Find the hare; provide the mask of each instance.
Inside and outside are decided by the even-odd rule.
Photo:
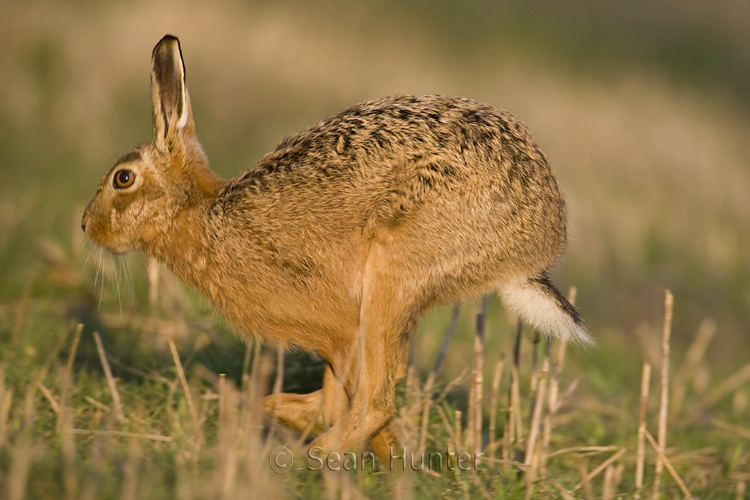
[[[93,242],[115,254],[137,249],[163,262],[187,284],[200,290],[240,334],[283,347],[294,346],[319,354],[327,362],[322,389],[309,395],[279,394],[265,398],[266,413],[292,429],[319,434],[313,444],[329,450],[355,451],[368,442],[380,459],[387,461],[399,438],[393,424],[395,387],[405,375],[407,345],[421,314],[430,307],[496,291],[506,305],[530,325],[546,333],[584,342],[590,340],[579,314],[552,284],[546,271],[560,258],[566,244],[566,212],[563,197],[546,159],[523,124],[512,115],[481,102],[437,95],[389,97],[353,106],[284,140],[241,177],[223,181],[209,169],[207,159],[197,139],[179,40],[167,34],[154,48],[150,64],[155,139],[123,156],[101,180],[97,192],[83,214],[82,229]]]

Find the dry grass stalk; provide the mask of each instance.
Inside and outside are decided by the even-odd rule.
[[[63,468],[63,484],[67,500],[74,500],[78,498],[78,480],[76,470],[76,452],[72,429],[72,409],[67,405],[63,406],[62,431],[62,451],[64,459]]]
[[[420,455],[425,452],[426,446],[426,441],[428,432],[429,414],[430,409],[432,400],[427,394],[423,401],[422,415],[421,417],[420,434],[418,446],[418,452]]]
[[[94,399],[89,396],[84,396],[84,399],[93,405],[97,408],[103,411],[109,412],[111,409],[110,407]]]
[[[672,386],[672,396],[670,404],[670,414],[672,419],[676,418],[679,414],[682,408],[687,390],[687,386],[694,377],[697,370],[703,360],[709,344],[717,330],[715,322],[711,320],[706,320],[701,323],[695,338],[691,344],[686,354],[685,360],[675,376]]]
[[[708,394],[696,407],[692,418],[696,418],[711,408],[727,395],[733,392],[750,379],[750,362],[725,380]]]
[[[558,493],[562,496],[564,500],[576,500],[576,498],[570,491],[566,490],[563,486],[558,483],[555,483],[555,487]]]
[[[236,498],[235,489],[238,467],[238,449],[237,445],[238,415],[237,409],[238,395],[232,384],[226,380],[225,374],[220,374],[219,383],[219,415],[218,424],[219,442],[216,452],[217,459],[216,474],[217,488],[221,493],[221,498]]]
[[[48,372],[52,366],[57,360],[59,354],[69,335],[70,331],[66,330],[64,334],[59,338],[55,346],[37,373],[37,374],[31,387],[32,387],[34,391],[39,383],[43,382],[46,377]]]
[[[613,455],[606,460],[589,473],[574,487],[574,491],[585,485],[586,483],[590,483],[591,480],[604,470],[618,459],[627,451],[626,448],[620,448],[618,452]]]
[[[544,400],[547,380],[549,373],[549,358],[545,357],[540,375],[538,381],[538,398],[534,406],[527,444],[525,460],[525,464],[531,466],[533,472],[537,464],[536,465],[535,455],[537,440],[541,422],[541,417],[544,406]]]
[[[542,419],[541,417],[544,405],[545,394],[549,372],[549,356],[545,355],[541,372],[538,381],[538,387],[537,398],[534,406],[527,444],[525,460],[525,465],[530,466],[526,476],[527,485],[526,498],[530,498],[533,491],[533,486],[537,476],[537,470],[539,463],[541,452],[541,446],[537,446],[537,439]]]
[[[558,450],[550,454],[548,457],[549,458],[566,454],[571,453],[577,453],[583,456],[583,454],[592,455],[612,451],[619,450],[621,447],[614,445],[610,445],[608,446],[583,446],[566,448]]]
[[[492,389],[490,407],[489,438],[489,443],[487,451],[487,455],[494,458],[497,446],[496,437],[497,411],[500,385],[504,361],[502,356],[496,365],[492,383]]]
[[[615,468],[613,465],[609,465],[605,470],[603,482],[602,496],[602,500],[610,500],[613,498],[615,491],[614,478],[615,480]]]
[[[646,417],[650,384],[651,370],[651,365],[647,362],[643,364],[642,374],[640,400],[639,419],[637,442],[637,452],[636,467],[635,486],[638,491],[643,485],[643,480],[645,457],[645,438],[644,433],[646,429]],[[639,498],[640,494],[636,494],[634,498]]]
[[[538,356],[539,346],[541,339],[540,332],[535,329],[532,342],[532,373],[531,371],[529,398],[531,402],[532,412],[533,415],[533,407],[535,403],[537,390],[538,390],[539,369]]]
[[[567,343],[565,339],[559,339],[558,344],[557,356],[555,366],[552,372],[552,376],[549,383],[548,410],[544,420],[541,457],[539,462],[544,468],[549,452],[549,447],[551,439],[552,429],[554,425],[554,417],[561,405],[562,400],[559,396],[559,391],[560,379],[564,362],[566,347]]]
[[[511,457],[515,443],[522,439],[522,433],[520,409],[519,373],[520,355],[520,347],[523,325],[519,320],[517,327],[513,356],[513,363],[511,369],[510,391],[509,395],[508,414],[508,419],[505,427],[504,434],[503,459],[508,461]]]
[[[438,371],[446,353],[451,340],[457,326],[460,309],[460,304],[456,304],[453,309],[452,318],[435,362],[426,382],[423,389],[424,396],[422,412],[418,450],[420,454],[424,453],[426,446],[427,429],[429,420],[429,411],[432,404],[432,397],[431,393]]]
[[[568,385],[562,395],[558,397],[556,406],[554,410],[557,412],[565,404],[575,391],[583,378],[583,375],[580,375]]]
[[[60,406],[55,396],[51,392],[48,388],[41,383],[38,383],[37,386],[48,401],[52,409],[58,417],[58,422],[60,415]]]
[[[738,481],[738,482],[735,487],[735,496],[736,500],[743,500],[745,497],[746,485],[745,481]]]
[[[137,495],[138,481],[139,476],[138,471],[140,466],[142,451],[140,440],[130,440],[128,447],[128,456],[126,461],[123,466],[123,479],[120,496],[120,500],[135,500]]]
[[[662,448],[656,441],[650,433],[646,430],[644,434],[654,449],[659,459],[664,465],[680,488],[685,498],[692,500],[693,498],[690,492],[665,455]]]
[[[666,449],[668,409],[669,387],[669,362],[670,342],[673,307],[673,296],[669,290],[665,290],[665,310],[662,337],[661,387],[660,404],[658,420],[658,441],[659,445],[662,449]],[[655,472],[653,488],[653,496],[654,500],[658,500],[663,463],[659,458],[655,466]]]
[[[110,368],[101,338],[98,332],[94,331],[93,334],[102,366],[105,374],[112,397],[116,416],[119,421],[126,421],[121,403],[119,393],[117,389],[115,381]]]
[[[594,500],[593,489],[590,482],[589,474],[586,468],[583,460],[579,456],[578,465],[579,473],[581,476],[581,481],[574,489],[574,491],[579,488],[583,485],[584,493],[586,500]]]
[[[249,379],[248,371],[250,367],[251,353],[253,345],[259,343],[255,342],[254,344],[248,341],[247,340],[243,361],[241,376],[241,387],[244,388],[246,383]]]
[[[442,421],[447,432],[449,436],[449,441],[456,443],[456,438],[454,428],[456,426],[451,426],[447,417],[446,413],[440,405],[435,405],[436,410]]]
[[[73,383],[73,377],[72,375],[75,358],[82,334],[83,327],[84,325],[79,323],[76,328],[76,332],[71,347],[66,364],[64,372],[62,376],[62,383],[60,401],[64,408],[70,407],[68,399],[70,388]],[[62,432],[64,426],[68,424],[65,420],[71,416],[65,414],[65,418],[59,418],[57,424],[57,429],[58,433]],[[72,422],[70,424],[72,427]]]
[[[463,452],[462,436],[462,424],[461,422],[462,414],[460,410],[454,410],[454,429],[452,433],[453,441],[453,448],[454,460]],[[454,473],[454,477],[458,480],[460,472],[456,466]],[[467,498],[468,494],[465,482],[463,485],[464,489],[464,497]],[[451,455],[450,446],[449,444],[448,455]]]
[[[172,385],[173,382],[167,378],[160,375],[143,371],[128,365],[118,359],[110,353],[107,357],[109,362],[114,365],[118,365],[122,370],[148,380],[169,386]]]
[[[218,414],[219,422],[222,422],[222,419],[226,418],[227,409],[227,399],[226,374],[223,373],[219,375],[218,392]]]
[[[470,420],[469,427],[471,434],[471,443],[473,454],[478,455],[482,449],[482,419],[483,397],[483,376],[484,354],[484,340],[487,308],[488,304],[488,295],[485,295],[482,300],[481,310],[476,319],[476,332],[474,344],[472,397],[469,407],[469,416]]]
[[[276,375],[273,388],[273,394],[278,394],[282,392],[284,376],[284,365],[285,353],[284,349],[279,348],[277,354],[277,360],[276,364],[277,368]]]
[[[11,346],[13,347],[17,346],[22,332],[28,316],[31,291],[35,277],[34,273],[31,273],[15,309],[15,315],[11,331]]]
[[[13,387],[7,388],[5,382],[5,367],[0,365],[0,449],[4,446],[7,436],[6,436],[8,427],[7,424],[13,397]]]
[[[243,413],[240,419],[242,442],[241,448],[245,453],[244,457],[245,465],[244,475],[247,479],[248,484],[253,484],[259,498],[264,490],[268,490],[272,486],[268,480],[268,456],[257,451],[264,449],[263,436],[263,429],[262,400],[272,368],[271,362],[268,356],[262,355],[260,344],[256,343],[253,362],[248,384],[243,388],[242,399],[242,405]]]
[[[480,456],[479,459],[481,461],[490,463],[494,463],[502,465],[512,466],[518,468],[521,472],[526,472],[528,469],[523,463],[515,461],[499,459],[487,456]]]
[[[38,453],[29,436],[18,440],[13,448],[11,454],[11,465],[9,473],[5,482],[7,485],[7,500],[23,500],[27,487],[28,478],[31,466]]]
[[[27,390],[24,402],[24,427],[11,452],[11,461],[10,470],[4,481],[7,486],[7,496],[8,500],[23,500],[25,493],[31,466],[38,453],[38,450],[33,441],[31,435],[34,418],[34,388]]]
[[[464,442],[468,450],[473,451],[475,434],[474,430],[475,424],[475,389],[474,380],[475,372],[473,356],[471,365],[472,369],[471,374],[471,379],[469,382],[469,392],[467,400],[467,419],[466,434],[464,437]]]
[[[750,439],[750,430],[740,426],[724,422],[719,420],[713,417],[710,422],[714,426],[721,429],[734,433],[746,439]]]
[[[103,475],[105,460],[110,454],[113,442],[111,439],[104,439],[100,437],[93,440],[92,445],[87,449],[87,454],[90,458],[92,464],[81,489],[79,500],[98,500],[97,491]]]
[[[72,429],[73,429],[73,415],[74,409],[71,404],[69,394],[73,382],[72,371],[76,353],[83,329],[83,325],[79,324],[77,328],[65,370],[62,374],[62,385],[60,401],[61,403],[61,412],[57,422],[57,426],[58,432],[61,436],[62,451],[64,459],[63,468],[63,484],[67,500],[75,500],[78,495],[78,482],[76,470],[76,452]]]
[[[251,391],[253,397],[258,397],[259,385],[265,374],[262,359],[261,343],[256,341],[254,344],[252,366],[252,370],[249,375],[248,386],[247,388]]]
[[[619,484],[621,483],[625,466],[625,465],[621,463],[614,467],[614,472],[612,481],[613,493],[616,494]]]
[[[459,410],[455,410],[454,415],[454,436],[455,451],[458,455],[463,451],[462,434],[462,412]]]
[[[75,496],[75,470],[71,469],[73,465],[72,460],[75,455],[75,449],[73,443],[72,433],[70,431],[73,427],[73,413],[69,400],[70,389],[73,384],[73,366],[83,330],[83,324],[79,323],[76,330],[65,367],[62,377],[62,387],[60,391],[60,404],[62,404],[62,413],[57,420],[57,432],[62,434],[63,440],[63,452],[66,456],[66,468],[64,480],[68,494],[68,498],[72,500]]]
[[[200,423],[190,390],[177,349],[173,340],[169,338],[168,342],[185,396],[195,431],[199,437],[198,442],[203,441],[200,439],[201,433],[201,428]]]
[[[464,379],[469,375],[469,368],[464,368],[461,373],[447,384],[435,400],[435,403],[441,402],[446,398],[453,388],[460,385],[464,383]]]
[[[169,442],[173,441],[173,437],[155,434],[139,433],[111,430],[83,429],[72,428],[72,434],[85,435],[94,435],[107,436],[131,438],[165,442]]]

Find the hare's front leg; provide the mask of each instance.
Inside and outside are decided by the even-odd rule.
[[[345,411],[348,405],[348,398],[342,384],[336,378],[329,364],[325,369],[322,389],[308,394],[296,394],[286,393],[270,395],[264,398],[264,410],[266,414],[288,428],[300,433],[316,436],[337,422]]]
[[[391,452],[400,446],[391,421],[395,413],[395,387],[405,374],[408,340],[415,329],[418,312],[408,288],[404,286],[404,276],[391,259],[386,246],[374,245],[368,256],[363,280],[359,327],[349,350],[333,363],[333,369],[343,383],[351,402],[348,409],[334,426],[313,444],[331,451],[358,451],[369,440],[378,458],[389,467]]]

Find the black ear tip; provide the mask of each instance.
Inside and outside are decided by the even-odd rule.
[[[170,34],[166,34],[157,44],[154,48],[154,54],[158,50],[168,47],[176,45],[179,50],[180,48],[180,42],[178,38]]]
[[[170,34],[166,34],[160,41],[159,43],[170,42],[175,42],[179,43],[179,39],[175,36]]]

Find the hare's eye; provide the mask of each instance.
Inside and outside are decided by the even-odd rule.
[[[122,189],[130,187],[134,183],[135,179],[135,173],[131,171],[126,169],[122,169],[115,173],[113,183],[115,188]]]

